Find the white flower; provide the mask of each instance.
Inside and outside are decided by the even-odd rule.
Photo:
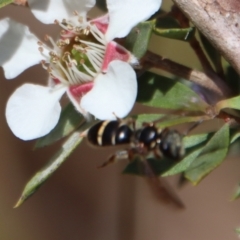
[[[92,20],[87,20],[87,13],[95,4],[95,0],[52,0],[46,1],[28,0],[29,6],[34,16],[44,23],[53,23],[55,19],[64,19],[61,23],[57,22],[62,28],[60,39],[56,43],[49,37],[52,47],[47,46],[38,40],[36,36],[32,34],[26,26],[8,19],[0,20],[0,65],[4,68],[5,77],[9,79],[14,78],[27,68],[37,64],[41,61],[43,66],[49,72],[49,86],[41,86],[29,83],[21,86],[11,95],[6,107],[6,116],[8,124],[15,135],[24,140],[34,139],[45,135],[51,131],[58,122],[61,111],[59,100],[65,92],[79,112],[86,116],[90,113],[99,119],[114,119],[116,115],[121,118],[127,115],[134,104],[137,92],[137,84],[135,72],[131,67],[138,62],[132,54],[112,40],[127,35],[133,26],[139,22],[147,19],[160,8],[161,0],[107,0],[108,15]]]

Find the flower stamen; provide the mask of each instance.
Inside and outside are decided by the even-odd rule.
[[[48,71],[49,75],[53,79],[53,83],[57,84],[61,83],[70,87],[72,86],[84,84],[92,82],[93,80],[101,71],[107,46],[107,43],[104,35],[93,22],[88,22],[84,16],[79,16],[77,12],[73,14],[77,17],[77,21],[75,20],[69,21],[64,18],[61,22],[55,21],[62,29],[60,34],[61,38],[55,42],[50,36],[46,35],[45,39],[50,42],[52,46],[51,48],[40,42],[39,45],[39,50],[45,59],[42,63],[43,68]],[[48,54],[44,53],[47,49]]]
[[[96,72],[91,71],[85,64],[82,64],[82,65],[87,72],[93,77],[97,76],[96,75]]]

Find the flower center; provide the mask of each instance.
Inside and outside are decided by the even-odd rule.
[[[61,83],[67,85],[77,85],[87,83],[93,80],[101,70],[106,49],[107,44],[103,33],[99,30],[95,24],[88,21],[82,17],[76,16],[68,21],[64,19],[61,23],[57,22],[62,28],[60,39],[55,43],[51,37],[46,36],[46,39],[50,41],[52,45],[52,49],[42,43],[39,43],[39,49],[45,59],[42,62],[43,67],[48,71],[52,79],[55,84]],[[48,54],[45,53],[46,50]]]

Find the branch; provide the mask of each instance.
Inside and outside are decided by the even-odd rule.
[[[232,96],[232,93],[228,86],[215,74],[214,75],[208,74],[195,70],[192,69],[168,59],[165,58],[152,52],[148,51],[142,60],[142,62],[143,66],[147,66],[148,68],[153,67],[164,70],[177,76],[183,78],[199,85],[205,88],[214,93],[215,93],[216,97],[216,99],[210,104],[213,104],[221,99],[224,99],[229,97]]]
[[[221,53],[226,59],[234,68],[240,75],[240,60],[239,62],[240,54],[240,0],[172,0],[193,23],[208,39]]]

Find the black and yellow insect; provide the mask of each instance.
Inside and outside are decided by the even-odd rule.
[[[125,151],[119,151],[109,159],[109,161],[104,164],[104,166],[113,161],[119,159],[126,158],[131,160],[137,155],[141,156],[145,158],[150,152],[153,153],[156,158],[160,158],[165,157],[170,158],[174,160],[180,160],[184,155],[185,151],[182,140],[182,135],[176,130],[165,128],[164,129],[158,128],[152,123],[144,123],[141,128],[135,129],[135,121],[132,119],[126,119],[128,120],[123,120],[101,121],[90,128],[87,134],[87,138],[90,143],[95,146],[112,146],[125,144],[129,145],[124,154],[122,153]]]

